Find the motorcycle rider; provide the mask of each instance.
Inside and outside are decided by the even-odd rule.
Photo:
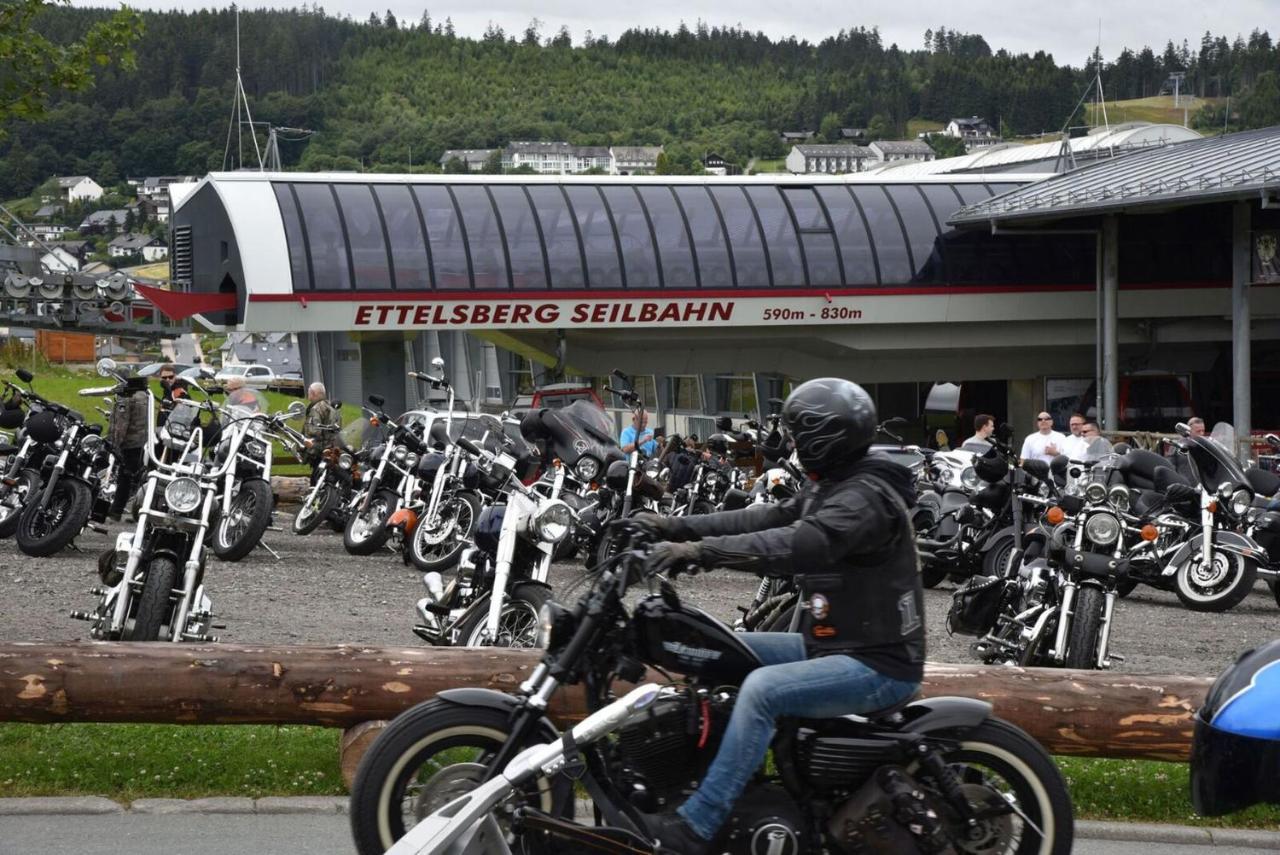
[[[717,755],[696,792],[675,814],[644,817],[648,830],[664,851],[695,855],[704,852],[765,757],[780,716],[820,718],[888,709],[914,697],[922,680],[924,656],[923,596],[909,510],[916,497],[911,471],[881,455],[867,453],[878,425],[874,402],[860,386],[844,379],[824,378],[806,382],[794,390],[783,405],[783,417],[811,482],[797,496],[782,502],[707,515],[671,518],[641,517],[632,521],[660,539],[646,560],[650,571],[693,572],[703,568],[725,568],[760,574],[795,575],[806,598],[801,633],[748,633],[740,636],[765,663],[744,681]]]

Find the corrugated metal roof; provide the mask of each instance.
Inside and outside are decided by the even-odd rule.
[[[1163,146],[1054,177],[957,211],[948,222],[956,224],[1085,215],[1149,205],[1183,201],[1202,202],[1256,195],[1261,189],[1280,188],[1280,126]]]

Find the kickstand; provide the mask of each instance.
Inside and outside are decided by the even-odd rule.
[[[273,556],[277,561],[281,560],[281,556],[264,541],[260,540],[257,545],[260,548],[265,550]]]

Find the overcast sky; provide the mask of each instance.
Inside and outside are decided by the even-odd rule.
[[[322,0],[320,4],[329,14],[346,14],[363,21],[373,10],[382,15],[389,7],[401,20],[417,21],[428,8],[434,20],[451,17],[459,34],[479,36],[491,21],[500,25],[510,34],[522,32],[533,16],[542,21],[544,36],[567,24],[577,45],[586,30],[615,37],[632,27],[676,28],[683,19],[691,28],[700,17],[713,25],[738,25],[777,38],[791,35],[816,41],[843,28],[878,26],[887,43],[914,49],[922,46],[924,30],[940,26],[983,35],[994,49],[1005,48],[1015,52],[1050,51],[1058,62],[1081,66],[1095,44],[1101,17],[1103,54],[1111,60],[1126,46],[1136,49],[1149,44],[1158,54],[1167,40],[1188,40],[1196,47],[1205,30],[1234,39],[1237,34],[1247,36],[1254,28],[1271,29],[1273,37],[1280,36],[1276,0],[1106,0],[951,0],[893,0],[876,3],[851,3],[838,0],[803,0],[790,2],[743,0],[735,4],[664,0],[651,0],[640,7],[589,0],[545,0],[541,4],[503,0],[480,4],[450,4],[428,0]],[[130,0],[129,5],[145,9],[195,9],[212,5],[198,0]],[[248,0],[242,6],[290,8],[301,4],[287,0]],[[72,0],[78,6],[113,5],[102,0]]]

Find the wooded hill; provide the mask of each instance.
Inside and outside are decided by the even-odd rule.
[[[443,149],[499,147],[514,139],[561,139],[580,144],[665,144],[673,169],[690,170],[707,150],[737,162],[785,154],[779,130],[815,130],[834,138],[841,127],[869,128],[874,137],[901,137],[912,117],[945,122],[953,116],[979,115],[999,123],[1005,134],[1052,132],[1084,120],[1083,110],[1072,114],[1094,71],[1059,63],[1049,54],[1015,55],[991,48],[983,37],[941,29],[927,31],[920,49],[885,45],[876,30],[854,26],[816,43],[702,25],[673,32],[632,30],[614,39],[530,30],[512,36],[494,28],[479,39],[457,37],[449,20],[405,22],[374,16],[364,23],[330,16],[314,8],[241,13],[242,66],[255,120],[315,130],[310,142],[282,144],[282,155],[290,168],[392,170],[435,169]],[[56,98],[47,118],[37,124],[11,125],[0,147],[0,199],[23,196],[53,174],[89,174],[106,187],[126,176],[201,173],[222,167],[234,76],[234,16],[227,11],[146,13],[136,72],[106,70],[90,93]],[[1243,125],[1280,123],[1279,51],[1264,32],[1234,42],[1208,36],[1199,52],[1169,44],[1164,52],[1127,51],[1102,70],[1109,100],[1157,94],[1171,70],[1187,70],[1186,89],[1208,96],[1234,94]],[[51,7],[38,26],[58,42],[76,37],[105,11]],[[1203,117],[1206,125],[1221,129],[1226,117],[1220,115]]]

